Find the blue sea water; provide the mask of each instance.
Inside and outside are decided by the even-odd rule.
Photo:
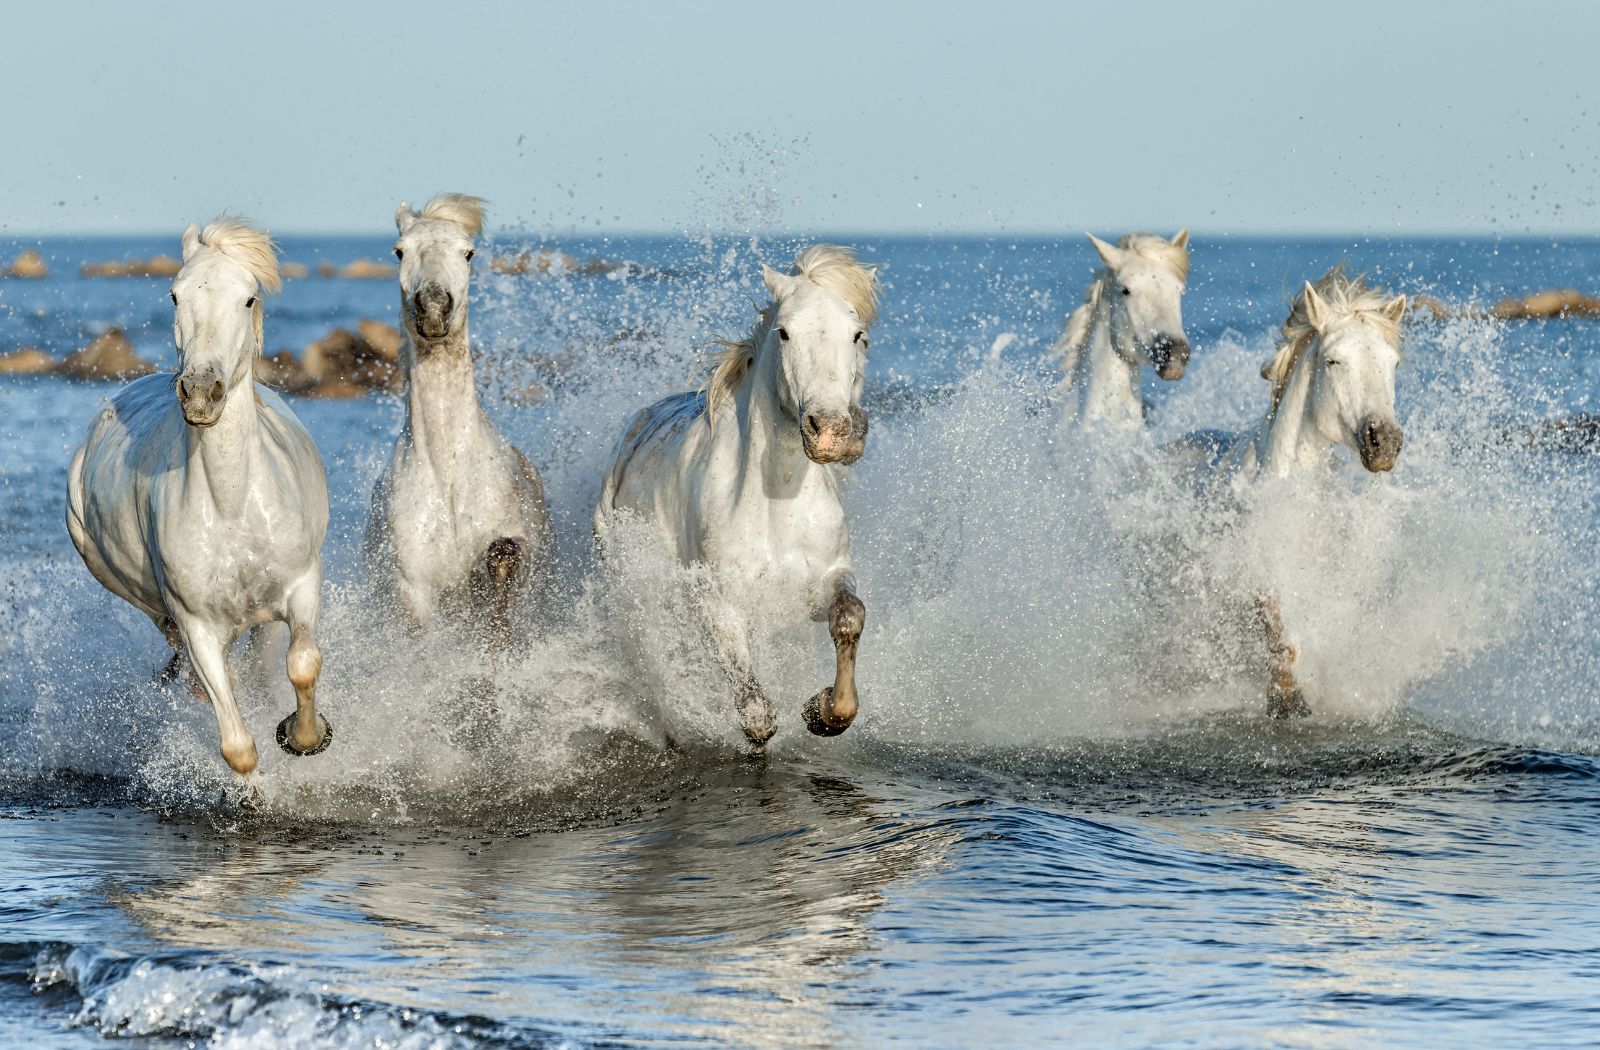
[[[885,299],[868,373],[873,437],[846,495],[868,626],[861,648],[862,718],[840,739],[810,739],[797,712],[832,664],[821,627],[761,639],[756,664],[780,705],[780,731],[764,761],[745,756],[702,642],[681,622],[681,573],[640,557],[624,594],[599,587],[586,535],[601,463],[629,412],[700,377],[716,340],[748,326],[761,262],[786,262],[795,242],[651,237],[559,243],[570,255],[635,263],[608,275],[507,276],[484,265],[525,242],[505,234],[481,254],[471,322],[486,408],[544,472],[559,530],[560,582],[537,638],[496,677],[497,716],[485,744],[445,732],[463,689],[485,670],[445,640],[406,640],[368,602],[358,556],[367,498],[400,416],[395,398],[293,401],[328,460],[332,498],[321,698],[340,735],[325,755],[294,760],[265,745],[253,809],[219,759],[210,710],[150,679],[166,656],[156,631],[87,576],[61,526],[64,465],[111,386],[31,376],[0,384],[0,1045],[281,1046],[1144,1046],[1592,1045],[1600,1018],[1600,736],[1596,460],[1547,426],[1595,411],[1600,321],[1410,320],[1398,389],[1407,446],[1393,475],[1370,477],[1342,457],[1328,479],[1262,483],[1219,518],[1132,454],[1070,442],[1054,428],[1052,342],[1093,267],[1082,239],[841,238],[884,266]],[[1147,379],[1154,439],[1251,424],[1267,407],[1259,369],[1292,290],[1340,260],[1386,287],[1462,306],[1554,287],[1596,288],[1600,241],[1200,238],[1184,311],[1195,359],[1180,384]],[[175,240],[46,241],[50,279],[0,282],[0,351],[35,344],[60,357],[117,324],[151,361],[172,362],[165,281],[79,279],[81,262],[176,251]],[[305,277],[268,302],[267,347],[298,349],[335,326],[395,317],[394,284]],[[1313,717],[1283,724],[1263,718],[1261,656],[1236,592],[1243,581],[1270,582],[1299,641]],[[262,745],[292,699],[280,673],[241,668],[241,706]],[[384,239],[284,239],[284,259],[311,264],[387,254]],[[670,721],[679,746],[661,747],[656,720]]]

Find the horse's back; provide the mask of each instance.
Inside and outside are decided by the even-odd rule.
[[[602,532],[617,509],[646,510],[657,502],[663,483],[678,481],[681,467],[673,453],[683,451],[691,428],[706,414],[705,391],[691,391],[668,396],[641,410],[631,418],[609,460],[595,517],[596,532]]]

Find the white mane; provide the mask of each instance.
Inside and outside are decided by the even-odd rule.
[[[842,298],[855,312],[865,328],[870,328],[876,319],[880,288],[876,266],[862,265],[850,248],[827,244],[817,244],[806,248],[797,256],[789,275],[804,277]],[[774,300],[762,308],[749,335],[741,341],[717,341],[724,350],[705,386],[707,419],[713,419],[717,408],[734,394],[754,361],[754,355],[777,317],[777,304]],[[866,349],[862,343],[858,355],[864,364]]]
[[[1349,278],[1344,275],[1342,262],[1330,270],[1312,286],[1326,305],[1333,319],[1358,315],[1378,326],[1391,345],[1399,346],[1401,335],[1400,324],[1388,311],[1394,303],[1386,293],[1368,286],[1363,277]],[[1282,325],[1280,343],[1273,357],[1261,370],[1261,376],[1272,384],[1273,411],[1277,408],[1295,366],[1306,349],[1316,340],[1317,329],[1311,324],[1306,294],[1303,287],[1292,300],[1289,314]]]
[[[265,293],[274,294],[281,290],[282,279],[277,257],[278,248],[271,240],[269,231],[251,226],[241,218],[223,215],[213,220],[198,233],[199,246],[211,249],[243,265],[252,275]]]
[[[470,237],[476,238],[482,231],[485,218],[485,199],[476,196],[456,193],[437,194],[418,211],[412,208],[412,213],[417,219],[449,222],[459,227]]]
[[[1115,275],[1109,267],[1098,268],[1085,294],[1083,303],[1070,314],[1063,334],[1055,346],[1063,355],[1064,386],[1071,388],[1081,361],[1082,352],[1090,334],[1095,310],[1105,289]],[[1120,238],[1118,246],[1166,267],[1186,285],[1190,267],[1190,254],[1186,245],[1176,245],[1164,237],[1132,231]]]

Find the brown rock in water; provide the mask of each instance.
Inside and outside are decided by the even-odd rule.
[[[357,259],[338,269],[338,277],[345,279],[387,279],[396,277],[398,273],[396,266],[377,260]]]
[[[337,329],[306,347],[301,357],[301,366],[311,382],[309,391],[323,396],[355,396],[351,394],[333,394],[332,390],[343,384],[352,384],[361,390],[397,389],[400,382],[397,353],[398,334],[391,338],[386,326],[370,321],[368,326],[377,325],[371,332],[380,342],[373,343],[360,331]]]
[[[138,355],[121,328],[112,327],[61,362],[55,370],[59,374],[73,378],[89,380],[126,380],[153,373],[157,370],[155,366]]]
[[[283,279],[305,279],[309,273],[308,268],[305,263],[287,262],[280,265],[280,271]]]
[[[300,393],[311,387],[313,383],[291,351],[281,350],[273,354],[264,356],[257,361],[255,371],[257,380],[282,391],[293,393]]]
[[[323,278],[334,278],[337,274],[337,270],[332,262],[324,260],[318,263],[316,269],[317,276]]]
[[[1491,312],[1493,317],[1504,320],[1525,320],[1567,317],[1600,317],[1600,297],[1592,296],[1574,289],[1540,291],[1520,299],[1506,299],[1496,303]]]
[[[402,337],[399,329],[385,322],[372,319],[360,319],[357,324],[359,334],[376,351],[392,362],[397,362]]]
[[[21,279],[41,279],[48,276],[48,267],[38,251],[30,249],[21,252],[4,271],[6,277]]]
[[[0,356],[0,374],[21,375],[46,374],[55,371],[56,361],[52,356],[37,348],[24,346]]]
[[[80,269],[80,276],[87,278],[131,277],[171,277],[176,275],[182,267],[182,261],[164,253],[145,260],[138,259],[95,263],[84,263]]]
[[[536,251],[504,256],[495,256],[490,264],[492,270],[497,273],[514,275],[533,274],[547,274],[553,272],[577,272],[583,266],[576,258],[556,249],[542,248]]]

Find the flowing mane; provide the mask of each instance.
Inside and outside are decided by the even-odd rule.
[[[1055,347],[1063,356],[1064,387],[1069,388],[1073,385],[1092,326],[1094,311],[1106,287],[1115,275],[1110,268],[1103,266],[1098,269],[1085,294],[1083,302],[1069,317],[1064,331]],[[1190,254],[1186,245],[1176,245],[1164,237],[1132,231],[1119,239],[1118,246],[1166,267],[1183,283],[1187,283],[1190,267]]]
[[[243,265],[252,275],[265,293],[274,294],[281,290],[282,279],[277,257],[278,248],[271,240],[269,231],[251,226],[241,218],[224,215],[212,220],[198,233],[198,241],[201,246],[218,252]]]
[[[1312,287],[1336,317],[1360,316],[1378,327],[1391,344],[1398,346],[1402,335],[1399,322],[1385,310],[1394,303],[1387,294],[1366,284],[1364,277],[1346,278],[1341,262],[1322,276]],[[1261,370],[1261,376],[1272,384],[1272,412],[1276,411],[1296,363],[1319,334],[1311,323],[1305,291],[1303,287],[1293,298],[1290,311],[1281,328],[1281,338],[1275,355]]]
[[[862,265],[850,248],[827,244],[817,244],[806,248],[797,256],[789,275],[804,277],[842,298],[855,312],[865,328],[870,328],[876,320],[880,289],[876,266]],[[756,322],[745,339],[737,341],[719,340],[716,344],[724,349],[705,386],[707,418],[713,421],[717,409],[733,395],[753,364],[755,355],[777,317],[777,302],[773,301],[761,308]],[[864,348],[859,351],[864,359],[866,352]]]
[[[456,193],[437,194],[424,205],[420,211],[413,210],[413,215],[422,220],[449,222],[459,227],[469,236],[475,238],[481,234],[485,218],[485,199],[476,196]]]

